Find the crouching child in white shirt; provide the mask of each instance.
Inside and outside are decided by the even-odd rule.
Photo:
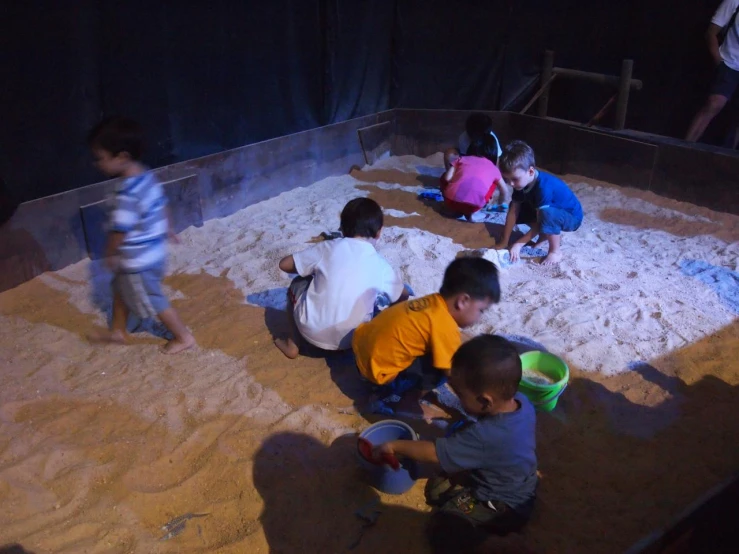
[[[283,272],[299,274],[288,287],[288,315],[291,320],[292,336],[275,339],[275,345],[290,359],[296,358],[305,342],[322,350],[330,351],[351,349],[352,335],[359,324],[370,320],[373,316],[378,295],[387,296],[393,303],[406,300],[408,295],[400,276],[375,249],[375,243],[380,236],[383,225],[383,212],[376,202],[367,198],[357,198],[347,203],[341,214],[341,230],[343,238],[325,241],[280,260],[279,267]]]

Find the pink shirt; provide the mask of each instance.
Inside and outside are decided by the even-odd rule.
[[[500,171],[491,161],[486,158],[474,156],[462,156],[452,164],[456,169],[450,182],[443,190],[443,196],[452,201],[482,208],[490,198],[496,184],[502,177]]]

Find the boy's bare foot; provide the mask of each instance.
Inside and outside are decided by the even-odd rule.
[[[294,359],[298,357],[299,353],[299,348],[295,342],[289,338],[287,339],[275,339],[274,342],[275,346],[289,359]]]
[[[125,344],[128,342],[128,338],[127,334],[119,330],[98,330],[88,335],[88,339],[92,342],[98,343],[121,344]]]
[[[195,337],[190,334],[182,339],[175,339],[168,341],[166,345],[162,348],[162,352],[166,354],[175,354],[189,349],[196,345]]]
[[[562,253],[559,251],[555,252],[551,252],[547,254],[542,261],[541,264],[545,266],[550,266],[558,263],[562,261],[563,257]]]

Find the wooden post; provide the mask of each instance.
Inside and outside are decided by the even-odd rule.
[[[633,66],[633,60],[625,59],[622,64],[622,68],[620,78],[614,125],[614,129],[621,130],[625,128],[626,116],[631,85]]]
[[[546,88],[539,99],[537,116],[541,117],[546,117],[548,109],[548,102],[552,76],[554,63],[554,52],[550,50],[546,50],[544,56],[541,75],[541,81],[542,85],[546,84]]]
[[[543,94],[548,90],[551,84],[557,76],[555,72],[547,82],[541,85],[539,89],[529,101],[525,107],[518,113],[525,114],[529,109],[539,98]]]
[[[617,97],[617,94],[613,94],[604,106],[597,113],[586,125],[586,127],[591,127],[601,119],[609,109],[615,101]]]
[[[591,82],[599,84],[613,86],[618,88],[621,82],[621,77],[603,74],[557,67],[553,67],[553,74],[557,75],[561,78],[569,78]],[[642,81],[637,79],[631,79],[630,84],[630,88],[637,90],[641,90],[643,86]]]

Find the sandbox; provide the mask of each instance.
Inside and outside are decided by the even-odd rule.
[[[440,174],[441,129],[418,128],[416,141],[409,141],[408,122],[420,112],[333,130],[335,142],[371,123],[358,141],[314,157],[303,180],[293,160],[270,193],[232,194],[231,204],[218,195],[211,174],[209,201],[198,188],[181,214],[181,244],[172,246],[166,286],[174,305],[195,334],[200,347],[175,358],[158,353],[159,338],[137,333],[133,346],[93,346],[85,340],[86,333],[105,323],[105,273],[99,260],[72,259],[93,250],[80,215],[82,239],[53,239],[72,264],[44,274],[0,294],[0,453],[0,542],[17,542],[33,552],[326,552],[429,551],[422,534],[427,515],[421,483],[399,498],[379,494],[359,480],[353,441],[346,436],[368,425],[352,407],[357,387],[352,359],[344,355],[288,361],[272,346],[272,337],[285,331],[284,302],[289,277],[276,268],[280,257],[309,245],[323,231],[336,230],[340,209],[349,198],[374,197],[386,210],[386,227],[378,248],[420,295],[437,290],[444,267],[462,251],[491,246],[496,224],[472,224],[441,217],[435,206],[416,197]],[[665,525],[705,491],[727,479],[739,465],[734,439],[739,431],[739,326],[731,278],[738,270],[739,216],[568,173],[564,177],[582,200],[587,216],[581,230],[566,239],[567,262],[548,269],[530,259],[503,272],[503,298],[470,333],[492,332],[529,337],[566,360],[571,370],[570,385],[553,413],[539,415],[537,434],[541,479],[537,512],[522,536],[510,538],[541,552],[620,552],[654,529]],[[180,535],[162,542],[162,524],[187,513],[209,514],[189,521]],[[373,527],[364,531],[354,512],[371,504],[382,512]],[[543,163],[560,172],[550,143],[542,147]],[[209,166],[217,177],[223,169],[214,162],[194,162],[187,171]],[[316,140],[303,137],[308,159]],[[275,144],[259,146],[277,160]],[[253,156],[235,152],[220,155],[223,163],[235,156]],[[46,201],[72,206],[77,198]],[[248,179],[235,161],[230,171]],[[40,266],[28,262],[27,277]],[[189,222],[195,205],[201,218]],[[661,147],[639,142],[640,150]]]

